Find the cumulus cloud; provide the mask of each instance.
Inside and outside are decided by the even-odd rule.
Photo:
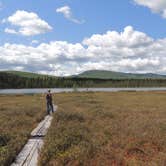
[[[58,9],[57,7],[56,12],[59,13],[63,14],[65,18],[75,23],[80,24],[84,23],[84,21],[83,20],[79,20],[75,18],[74,17],[70,7],[68,6],[64,6],[59,8]]]
[[[6,69],[10,70],[15,69],[19,69],[27,71],[31,71],[41,73],[59,75],[71,75],[79,73],[88,70],[97,69],[118,71],[125,72],[130,72],[145,73],[145,72],[166,74],[166,38],[160,39],[154,39],[150,37],[145,33],[134,30],[134,28],[130,26],[124,28],[122,32],[113,31],[109,31],[104,34],[95,34],[88,38],[85,38],[82,42],[73,44],[65,41],[53,41],[49,43],[42,43],[36,46],[30,46],[14,44],[7,43],[1,46],[0,47],[0,63],[1,61],[0,69]]]
[[[132,28],[134,27],[128,26],[124,28],[124,32],[120,33],[119,33],[115,31],[109,31],[105,34],[101,35],[97,34],[98,35],[92,35],[92,37],[84,40],[83,43],[83,44],[88,45],[100,46],[107,47],[107,46],[110,47],[112,45],[122,47],[136,47],[142,45],[146,45],[151,44],[152,41],[153,43],[153,39],[149,37],[145,34],[141,32],[137,31],[136,31]]]
[[[13,28],[6,28],[5,31],[7,33],[11,33],[20,34],[24,36],[31,36],[45,33],[52,30],[52,27],[45,21],[40,18],[39,17],[36,13],[24,11],[23,10],[19,10],[14,13],[14,14],[10,16],[6,19],[3,19],[2,23],[10,23],[12,27],[13,26],[15,27]]]
[[[164,0],[133,0],[139,5],[140,5],[150,8],[152,12],[157,13],[158,13],[164,18],[166,18],[166,1]]]

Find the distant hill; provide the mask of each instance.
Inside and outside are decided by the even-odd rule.
[[[116,72],[112,71],[98,70],[89,70],[91,71],[86,71],[74,77],[83,78],[88,78],[109,79],[149,79],[147,78],[156,79],[166,79],[166,75],[160,75],[151,73],[139,74],[130,73]]]
[[[20,88],[18,89],[27,88],[69,88],[78,87],[82,88],[93,87],[143,87],[166,87],[166,76],[162,75],[152,74],[140,74],[124,73],[108,71],[92,70],[94,71],[87,71],[81,74],[75,76],[63,77],[59,77],[34,73],[27,72],[11,71],[1,71],[0,74],[0,89],[11,89],[9,88],[15,89]],[[152,79],[147,79],[147,78],[151,78]]]
[[[129,73],[117,72],[113,71],[99,70],[89,70],[77,75],[66,77],[67,78],[82,78],[105,79],[149,79],[166,79],[166,75],[162,75],[150,73],[141,74]],[[12,75],[23,77],[30,78],[39,78],[47,77],[58,78],[58,77],[50,75],[47,75],[35,73],[30,72],[16,71],[0,71],[0,75],[2,73],[6,73]]]
[[[53,76],[41,74],[34,73],[30,72],[16,71],[0,71],[0,73],[6,73],[12,75],[21,76],[19,77],[33,78],[38,78],[41,77],[39,78],[46,77],[56,77],[54,76]]]

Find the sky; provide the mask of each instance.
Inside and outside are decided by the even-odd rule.
[[[30,0],[26,1],[18,0],[0,0],[0,70],[16,70],[25,71],[62,76],[77,74],[89,70],[106,70],[137,73],[153,73],[166,74],[166,0],[89,0],[49,0],[45,1],[41,0]]]

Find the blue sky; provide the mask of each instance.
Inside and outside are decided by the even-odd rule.
[[[27,70],[29,71],[45,73],[49,73],[57,75],[66,75],[78,73],[90,69],[100,69],[115,70],[127,72],[153,72],[166,74],[166,68],[160,66],[165,66],[165,64],[161,64],[164,45],[161,46],[163,50],[158,50],[162,54],[160,57],[150,56],[149,55],[154,53],[147,52],[150,47],[145,47],[146,43],[141,43],[140,41],[139,51],[144,48],[145,50],[145,57],[134,54],[132,59],[129,53],[136,51],[129,46],[125,45],[122,49],[127,50],[126,56],[121,56],[122,63],[129,63],[133,60],[133,63],[138,66],[122,65],[115,65],[117,57],[119,57],[121,53],[116,53],[112,50],[104,56],[105,60],[103,64],[99,64],[100,59],[97,50],[104,45],[100,41],[101,46],[92,41],[92,39],[97,40],[93,35],[98,34],[103,41],[105,41],[105,37],[108,31],[115,31],[119,34],[119,38],[124,38],[120,37],[121,33],[125,34],[131,31],[131,35],[136,32],[136,37],[138,32],[142,33],[152,40],[155,45],[160,44],[159,39],[163,40],[162,45],[163,43],[166,36],[166,19],[165,15],[166,7],[164,0],[155,1],[151,2],[150,0],[76,0],[49,0],[45,1],[41,0],[30,0],[26,1],[18,0],[0,0],[0,18],[1,22],[0,27],[0,47],[5,53],[0,57],[5,64],[0,64],[0,70],[13,69]],[[29,57],[25,54],[24,58],[26,62],[23,66],[21,62],[17,64],[15,58],[19,56],[15,52],[13,57],[6,55],[5,44],[10,43],[9,47],[11,48],[14,44],[19,53],[21,44],[25,47],[33,46],[35,52],[42,43],[46,45],[50,48],[51,46],[50,42],[55,42],[53,48],[57,49],[58,51],[53,53],[53,57],[62,56],[54,59],[54,63],[49,63],[50,67],[42,67],[43,63],[39,68],[26,64],[32,61],[31,55]],[[18,28],[24,28],[19,23],[14,20],[10,20],[9,17],[14,15],[17,11],[25,11],[27,15],[31,12],[37,15],[38,19],[44,21],[47,27],[44,31],[41,26],[42,33],[32,32],[29,36],[25,32],[21,33]],[[58,46],[57,41],[62,41],[67,43],[67,50],[74,48],[80,55],[86,54],[85,57],[77,57],[73,52],[58,52],[60,47],[64,47],[63,43]],[[126,40],[126,44],[129,39],[120,39],[117,42],[113,42],[115,36],[110,35],[110,43],[114,43],[114,47],[118,47],[117,43],[120,40]],[[94,59],[91,60],[92,55],[91,48],[95,46],[95,51],[93,50]],[[25,18],[17,13],[14,18],[19,17]],[[15,30],[11,32],[5,32],[5,29]],[[91,40],[90,42],[83,42],[85,38]],[[108,49],[104,46],[101,50],[104,52]],[[70,12],[68,16],[65,17],[65,11]],[[129,26],[133,27],[131,29],[123,30]],[[26,26],[26,31],[32,27]],[[109,64],[105,64],[108,60],[109,57],[110,62]],[[143,67],[142,63],[146,61],[148,61]],[[141,35],[138,39],[146,37],[140,34]],[[75,45],[75,43],[80,44],[79,48]],[[81,46],[83,51],[84,52],[79,52]],[[62,63],[59,59],[63,59],[64,66]],[[39,65],[39,63],[33,60],[35,64]],[[31,49],[29,54],[34,54]],[[50,58],[49,54],[47,63],[49,62]],[[87,65],[87,68],[81,67]],[[69,67],[72,69],[68,72]],[[115,64],[111,63],[115,60]],[[147,68],[145,67],[149,64]]]
[[[143,8],[145,7],[135,5],[133,1],[129,0],[92,0],[46,0],[48,1],[38,0],[37,1],[31,0],[26,1],[18,0],[7,0],[3,1],[1,0],[4,6],[0,13],[0,18],[1,20],[11,15],[17,10],[24,10],[30,12],[34,12],[38,14],[41,18],[45,20],[53,27],[53,31],[45,35],[41,35],[27,38],[5,34],[2,28],[0,33],[1,39],[1,44],[7,41],[12,42],[20,42],[24,42],[24,40],[28,42],[32,39],[38,39],[43,41],[60,40],[66,40],[73,43],[81,41],[84,37],[88,37],[96,33],[104,33],[109,30],[113,30],[120,31],[128,25],[132,25],[136,29],[145,33],[155,38],[161,38],[165,37],[166,31],[166,20],[160,17],[159,15],[151,13],[148,8]],[[74,23],[67,20],[61,15],[56,12],[56,8],[60,7],[66,5],[71,7],[74,15],[76,18],[85,20],[84,24],[77,25]],[[4,27],[4,25],[0,27]]]

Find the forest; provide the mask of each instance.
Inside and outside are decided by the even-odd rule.
[[[154,79],[150,78],[146,79],[106,79],[88,78],[68,77],[55,77],[49,76],[29,77],[25,77],[9,73],[1,72],[0,75],[0,89],[5,89],[32,88],[77,88],[101,87],[166,87],[166,79]]]

